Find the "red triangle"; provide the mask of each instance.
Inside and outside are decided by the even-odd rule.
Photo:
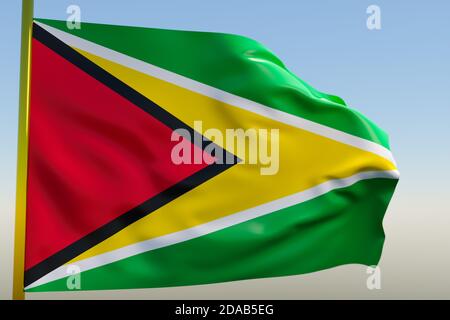
[[[26,246],[25,268],[28,269],[82,237],[171,186],[207,166],[207,164],[175,165],[170,158],[171,150],[175,142],[171,142],[172,129],[168,127],[36,40],[33,39],[29,136],[29,157],[27,203]]]

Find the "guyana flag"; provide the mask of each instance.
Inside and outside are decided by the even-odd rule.
[[[245,37],[229,34],[182,31],[83,23],[80,29],[69,29],[64,21],[38,19],[33,22],[32,30],[26,198],[26,229],[24,263],[24,287],[27,292],[72,290],[69,283],[75,269],[79,276],[81,290],[148,288],[193,285],[308,273],[345,264],[375,265],[379,261],[384,241],[383,217],[397,182],[398,174],[385,132],[359,112],[346,106],[339,97],[319,92],[291,73],[275,55],[261,44]],[[266,152],[257,156],[250,149],[251,136],[244,135],[244,148],[233,146],[224,136],[231,130],[258,132],[258,147]],[[195,161],[174,161],[174,151],[185,160],[200,155]]]

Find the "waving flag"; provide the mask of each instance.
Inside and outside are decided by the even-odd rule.
[[[340,98],[319,92],[291,73],[273,53],[256,41],[238,35],[167,30],[83,23],[80,29],[69,30],[64,21],[38,19],[33,23],[31,53],[24,287],[26,291],[69,291],[68,280],[74,267],[79,271],[81,290],[144,288],[190,285],[307,273],[348,263],[378,264],[384,240],[382,220],[397,181],[398,173],[384,132],[359,112],[348,107]],[[276,155],[276,164],[248,152],[248,148],[234,148],[213,134],[232,129],[277,133],[260,136],[259,147],[269,148],[266,154]],[[173,158],[174,148],[181,140],[193,154],[200,154],[200,161],[177,163]],[[219,161],[219,154],[232,161]],[[178,135],[180,129],[190,136]]]

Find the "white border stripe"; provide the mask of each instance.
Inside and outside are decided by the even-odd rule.
[[[340,179],[330,180],[308,189],[264,204],[250,209],[246,210],[187,229],[144,241],[130,245],[98,255],[93,257],[78,261],[74,264],[78,266],[82,272],[108,264],[139,254],[165,247],[196,238],[254,219],[271,213],[312,199],[336,189],[348,187],[362,180],[381,178],[398,179],[399,175],[398,171],[393,170],[391,171],[372,171],[362,172],[346,178]],[[67,271],[67,265],[63,265],[39,279],[25,288],[26,290],[68,276]]]
[[[68,45],[82,50],[137,71],[187,89],[211,98],[240,108],[260,115],[316,134],[378,155],[389,160],[395,165],[395,161],[390,150],[376,143],[326,126],[309,120],[304,119],[282,111],[274,109],[199,82],[126,55],[70,34],[39,22],[34,22]]]

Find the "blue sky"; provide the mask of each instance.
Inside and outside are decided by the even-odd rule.
[[[387,233],[393,236],[387,240],[402,252],[410,250],[412,262],[414,254],[407,244],[415,241],[422,225],[424,239],[434,233],[435,239],[429,240],[430,246],[444,242],[449,243],[450,212],[448,208],[450,148],[447,141],[450,136],[450,101],[447,96],[450,90],[450,1],[386,1],[382,0],[304,1],[296,0],[260,1],[154,0],[150,1],[140,0],[115,1],[99,0],[35,0],[35,17],[65,19],[67,6],[74,3],[81,7],[82,21],[190,30],[226,32],[244,35],[260,41],[278,55],[293,72],[319,90],[340,96],[352,107],[359,110],[373,120],[390,134],[392,149],[400,168],[401,180],[393,200],[394,206],[389,215]],[[0,13],[1,56],[0,63],[0,143],[2,155],[0,170],[0,213],[11,222],[14,214],[20,38],[20,1],[3,1]],[[366,9],[371,3],[381,7],[382,30],[370,31],[366,28]],[[443,268],[441,273],[436,273],[436,284],[440,283],[439,275],[449,274]],[[403,234],[391,226],[403,227]],[[416,228],[407,227],[415,223]],[[2,233],[7,227],[2,225]]]
[[[426,181],[430,186],[441,183],[450,151],[442,145],[450,131],[447,124],[450,114],[450,103],[445,94],[450,86],[450,42],[448,38],[450,27],[450,1],[417,2],[401,1],[297,1],[293,0],[277,1],[216,1],[194,0],[138,1],[36,0],[35,5],[35,16],[48,18],[65,19],[67,5],[76,4],[81,7],[83,21],[178,29],[227,32],[249,36],[263,43],[278,55],[292,71],[319,90],[339,95],[352,107],[358,109],[380,125],[390,134],[392,148],[400,167],[405,188],[414,188],[416,179]],[[11,188],[14,181],[17,115],[20,21],[20,4],[10,1],[1,10],[3,26],[0,30],[2,38],[0,79],[2,88],[1,131],[2,148],[5,155],[2,161],[2,192]],[[381,7],[382,30],[370,31],[366,28],[366,7],[371,4],[376,4]]]

